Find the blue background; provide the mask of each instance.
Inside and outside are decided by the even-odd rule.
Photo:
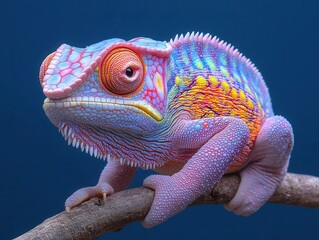
[[[0,20],[1,27],[0,90],[0,171],[0,239],[9,239],[19,235],[35,226],[50,216],[63,210],[64,201],[73,191],[81,187],[95,184],[104,165],[102,161],[93,158],[74,148],[68,146],[56,129],[46,117],[42,109],[43,95],[38,78],[39,66],[45,57],[63,43],[81,47],[106,39],[116,37],[127,39],[139,36],[149,37],[160,40],[168,40],[177,34],[192,31],[208,32],[230,42],[255,63],[264,76],[271,93],[275,113],[285,116],[294,126],[295,144],[289,171],[319,176],[318,145],[318,124],[319,120],[318,93],[319,84],[318,73],[319,34],[318,5],[313,1],[262,1],[258,0],[242,1],[231,0],[191,1],[122,1],[1,1]],[[239,217],[224,210],[222,206],[204,206],[192,207],[156,228],[145,230],[139,222],[128,226],[118,233],[110,233],[100,239],[193,239],[197,238],[216,239],[277,239],[285,237],[291,239],[309,239],[318,236],[319,210],[268,204],[251,217]],[[150,172],[139,171],[132,186],[141,185],[143,180]]]

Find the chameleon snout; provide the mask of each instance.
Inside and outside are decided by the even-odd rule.
[[[80,87],[84,82],[93,72],[97,65],[97,61],[92,61],[88,64],[92,57],[90,54],[85,52],[85,50],[73,49],[68,45],[62,44],[56,51],[48,55],[43,62],[40,69],[40,82],[43,89],[45,96],[51,99],[59,99],[64,98],[69,96],[71,92]]]

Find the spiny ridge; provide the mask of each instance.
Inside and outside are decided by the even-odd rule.
[[[183,34],[179,35],[177,34],[174,39],[170,39],[169,44],[173,47],[177,47],[183,44],[191,42],[196,41],[207,43],[210,43],[219,48],[223,49],[228,53],[233,55],[233,56],[238,58],[245,62],[245,64],[249,67],[258,75],[262,78],[261,74],[257,68],[251,61],[249,58],[247,58],[230,44],[222,40],[215,36],[213,37],[208,33],[204,35],[205,34],[197,32],[195,33],[194,31],[191,33],[188,32],[185,36]]]
[[[118,158],[113,156],[112,157],[110,153],[102,153],[101,150],[82,141],[75,136],[74,131],[71,127],[64,123],[62,123],[59,128],[59,131],[68,143],[68,145],[72,145],[74,147],[78,148],[80,147],[82,152],[84,151],[91,156],[93,156],[99,159],[107,160],[108,163],[112,161],[119,161],[121,165],[127,165],[131,167],[140,167],[147,170],[148,169],[154,169],[163,165],[164,164],[148,163],[135,161],[123,158],[124,157]]]

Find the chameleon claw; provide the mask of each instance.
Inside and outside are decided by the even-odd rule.
[[[106,199],[107,195],[104,191],[103,193],[103,201],[106,202]]]
[[[66,212],[69,213],[70,213],[71,208],[68,206],[66,206],[65,209]]]

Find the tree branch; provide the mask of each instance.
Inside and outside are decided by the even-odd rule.
[[[143,220],[149,210],[154,197],[154,191],[143,187],[132,189],[116,193],[108,197],[105,204],[96,198],[82,204],[78,207],[72,209],[70,213],[62,212],[48,219],[28,232],[15,239],[17,240],[36,239],[94,239],[109,231],[118,230],[130,223]],[[285,177],[283,182],[268,202],[315,208],[319,208],[319,177],[288,173]],[[230,201],[237,191],[240,180],[239,175],[229,175],[223,177],[216,187],[196,200],[192,205],[207,204],[217,204],[226,203]]]

